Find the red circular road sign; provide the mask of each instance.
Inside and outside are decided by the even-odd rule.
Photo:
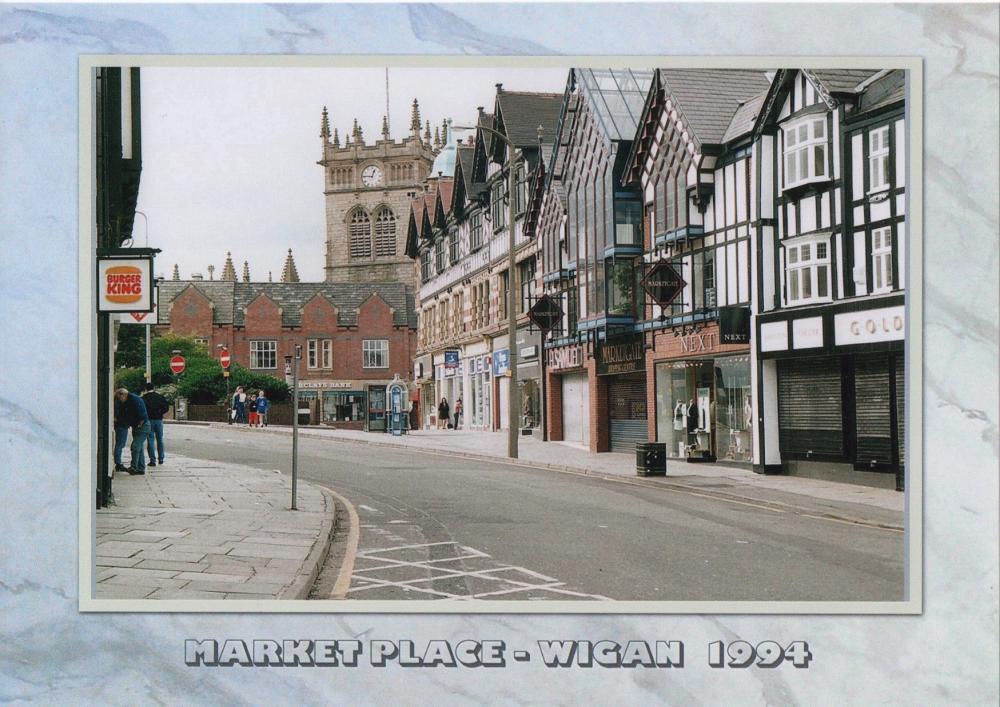
[[[220,356],[220,361],[221,365],[224,369],[228,369],[230,366],[231,358],[228,349],[222,348]]]
[[[170,367],[173,373],[177,375],[181,374],[185,370],[186,362],[183,356],[179,355],[175,355],[170,360]]]

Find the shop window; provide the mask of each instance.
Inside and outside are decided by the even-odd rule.
[[[642,205],[639,200],[627,199],[616,199],[615,208],[615,244],[621,246],[634,246],[642,244]]]
[[[885,227],[872,231],[872,257],[873,293],[889,292],[893,288],[892,275],[892,227]]]
[[[826,164],[827,146],[826,115],[818,117],[810,117],[785,126],[784,130],[784,185],[786,189],[810,182],[828,179]]]
[[[328,422],[364,422],[367,410],[365,393],[357,391],[323,391],[323,421]]]
[[[624,316],[634,316],[636,303],[635,270],[633,260],[612,259],[608,261],[606,266],[607,278],[607,311],[609,315]]]
[[[829,237],[820,239],[798,240],[792,245],[785,244],[786,303],[790,306],[830,300],[830,270]]]

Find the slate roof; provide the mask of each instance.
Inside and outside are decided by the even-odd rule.
[[[667,92],[674,97],[698,144],[719,144],[724,143],[740,107],[769,89],[770,83],[763,70],[727,69],[670,69],[660,68],[659,74]],[[741,126],[747,118],[747,110],[740,117]],[[742,132],[746,132],[752,127],[752,123]]]
[[[905,100],[905,72],[901,70],[893,70],[884,76],[872,82],[863,92],[858,109],[862,112],[867,112],[901,102]]]
[[[766,90],[742,104],[737,110],[722,140],[725,144],[752,131],[767,94]]]
[[[454,186],[454,180],[451,178],[445,178],[443,177],[439,179],[438,192],[440,195],[443,211],[447,214],[451,207],[451,203]]]
[[[550,143],[557,126],[561,112],[563,93],[539,93],[519,92],[503,90],[497,96],[506,135],[511,142],[520,147],[536,147],[538,142],[537,128],[540,124],[543,128],[543,140],[547,135]]]
[[[322,294],[338,309],[338,325],[354,327],[357,323],[357,308],[373,294],[378,294],[394,311],[393,324],[415,328],[417,324],[414,294],[411,288],[402,283],[241,283],[210,281],[168,281],[159,284],[159,299],[162,308],[159,312],[159,324],[170,324],[170,307],[166,306],[191,284],[205,294],[215,305],[213,316],[213,324],[244,326],[244,309],[261,294],[267,295],[282,309],[282,326],[300,326],[303,306],[317,294]]]
[[[858,85],[875,74],[878,70],[870,69],[815,69],[810,72],[832,93],[852,93]]]
[[[474,147],[470,146],[459,146],[458,151],[458,159],[461,169],[461,173],[463,177],[466,198],[472,200],[479,196],[485,189],[485,183],[473,181],[473,172]]]

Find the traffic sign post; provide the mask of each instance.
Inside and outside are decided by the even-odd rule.
[[[231,358],[227,348],[222,347],[220,354],[220,363],[223,369],[229,369],[231,361]]]
[[[174,352],[174,354],[170,360],[170,367],[172,372],[178,376],[183,373],[186,367],[186,361],[182,355],[178,352]]]

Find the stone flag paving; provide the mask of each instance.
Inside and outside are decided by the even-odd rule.
[[[164,465],[150,468],[145,476],[114,475],[115,505],[96,513],[96,599],[305,599],[325,558],[334,528],[336,507],[333,497],[316,485],[299,481],[297,511],[290,510],[290,478],[281,474],[233,464],[170,456]]]

